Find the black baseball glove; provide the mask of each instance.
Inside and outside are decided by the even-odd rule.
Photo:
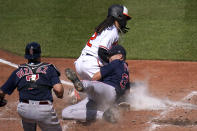
[[[5,95],[0,89],[0,107],[2,107],[6,105],[7,104],[7,100],[5,99]]]
[[[6,105],[7,104],[7,100],[3,98],[0,98],[0,107],[2,107]]]

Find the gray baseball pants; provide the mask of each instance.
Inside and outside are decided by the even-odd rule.
[[[51,102],[48,102],[51,104],[41,105],[40,106],[39,101],[37,101],[29,100],[29,103],[25,103],[21,102],[18,104],[17,109],[18,113],[22,119],[22,123],[23,125],[24,131],[36,131],[36,125],[38,124],[42,131],[62,131],[62,129],[56,113]]]
[[[89,96],[80,102],[74,105],[69,106],[63,109],[62,114],[63,119],[67,119],[84,120],[97,118],[95,119],[101,119],[103,115],[103,112],[107,109],[112,105],[113,105],[116,99],[116,93],[115,88],[107,84],[97,81],[92,81],[84,80],[82,81],[84,88],[84,92],[88,94],[86,95]]]

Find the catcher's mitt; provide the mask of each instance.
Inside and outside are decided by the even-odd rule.
[[[6,105],[7,104],[7,100],[3,98],[0,98],[0,107],[2,107]]]

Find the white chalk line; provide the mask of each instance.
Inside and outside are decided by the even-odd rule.
[[[162,127],[169,126],[169,124],[157,124],[151,121],[155,119],[163,118],[170,112],[174,111],[176,108],[181,107],[183,109],[193,109],[197,110],[197,106],[189,103],[185,103],[181,101],[187,100],[192,98],[192,97],[197,95],[197,91],[193,91],[190,93],[178,102],[171,102],[169,103],[169,107],[167,108],[156,117],[149,121],[148,123],[151,124],[151,125],[148,130],[151,131],[153,131],[159,127]]]
[[[174,108],[181,107],[185,109],[187,108],[188,109],[197,109],[197,106],[189,103],[180,102],[188,99],[189,99],[196,95],[197,95],[197,91],[194,91],[192,92],[182,99],[181,101],[177,102],[165,101],[165,105],[166,104],[170,107],[163,109],[164,111],[160,113],[161,114],[153,119],[155,119],[161,117],[163,117],[168,113],[174,110],[176,109]],[[158,128],[159,127],[163,126],[167,126],[167,124],[163,125],[165,124],[162,125],[151,122],[153,121],[151,119],[148,123],[152,124],[151,125],[151,128],[150,126],[149,131],[152,131]],[[18,66],[18,65],[5,60],[0,58],[0,63],[6,64],[13,67],[17,68]],[[69,86],[73,86],[73,84],[72,83],[67,81],[61,80],[62,84],[69,85]],[[0,118],[0,120],[20,120],[17,118]],[[66,129],[68,128],[68,125],[63,125],[63,128]]]
[[[13,67],[17,68],[18,66],[18,65],[5,60],[0,58],[0,63],[2,63],[10,66]]]
[[[169,126],[169,124],[167,125],[166,123],[165,125],[161,123],[162,124],[153,121],[163,117],[164,119],[166,115],[166,114],[178,108],[189,110],[193,109],[196,110],[197,110],[197,105],[195,105],[186,101],[186,100],[190,100],[193,96],[197,96],[197,91],[193,91],[184,97],[179,101],[172,101],[166,98],[167,99],[160,99],[151,95],[148,90],[148,85],[146,81],[140,81],[136,80],[134,85],[131,86],[131,91],[128,98],[128,101],[132,110],[140,111],[141,110],[149,110],[153,111],[154,110],[161,111],[161,113],[155,117],[151,119],[147,122],[150,126],[145,129],[145,130],[147,129],[150,131],[152,131],[158,128],[159,127]]]
[[[188,99],[195,95],[197,95],[197,92],[193,92],[188,95],[187,96],[183,98],[183,100],[179,101],[172,101],[166,98],[167,99],[160,99],[153,96],[149,93],[147,83],[137,82],[131,87],[131,91],[128,98],[130,105],[133,110],[165,110],[171,107],[179,105],[177,106],[182,106],[186,108],[197,108],[197,105],[193,105],[189,103],[185,103],[184,101],[186,99]]]
[[[18,68],[18,65],[8,61],[4,59],[1,59],[0,57],[0,63],[2,63],[10,66],[16,68]],[[61,83],[65,85],[72,86],[74,85],[70,82],[63,80],[61,80]]]
[[[13,117],[9,117],[11,118],[0,118],[0,120],[5,121],[16,121],[21,120],[21,119]]]

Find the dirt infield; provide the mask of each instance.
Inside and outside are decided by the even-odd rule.
[[[125,110],[121,112],[119,121],[115,124],[111,124],[101,120],[93,123],[89,125],[85,125],[74,121],[61,120],[61,124],[64,130],[73,131],[107,131],[111,130],[116,131],[172,131],[176,130],[183,131],[197,131],[197,62],[185,62],[163,61],[155,61],[133,60],[128,61],[130,71],[131,81],[137,83],[132,88],[131,93],[129,97],[129,101],[131,104],[131,109],[128,111]],[[4,107],[0,107],[0,130],[5,131],[22,131],[21,123],[20,118],[16,112],[16,108],[18,101],[18,92],[16,91],[10,96],[5,96],[9,103]],[[55,65],[59,69],[62,74],[60,79],[63,80],[68,81],[64,75],[64,69],[68,67],[74,69],[74,64],[73,66],[74,59],[54,58],[43,58],[42,61],[49,62]],[[61,117],[61,112],[63,108],[69,105],[68,99],[66,95],[68,90],[72,86],[64,85],[65,89],[65,97],[63,100],[59,100],[54,97],[54,105],[60,119]],[[21,64],[26,62],[23,57],[17,56],[5,51],[0,50],[0,60],[4,59],[15,64]],[[0,86],[4,83],[15,68],[4,63],[0,62]]]

